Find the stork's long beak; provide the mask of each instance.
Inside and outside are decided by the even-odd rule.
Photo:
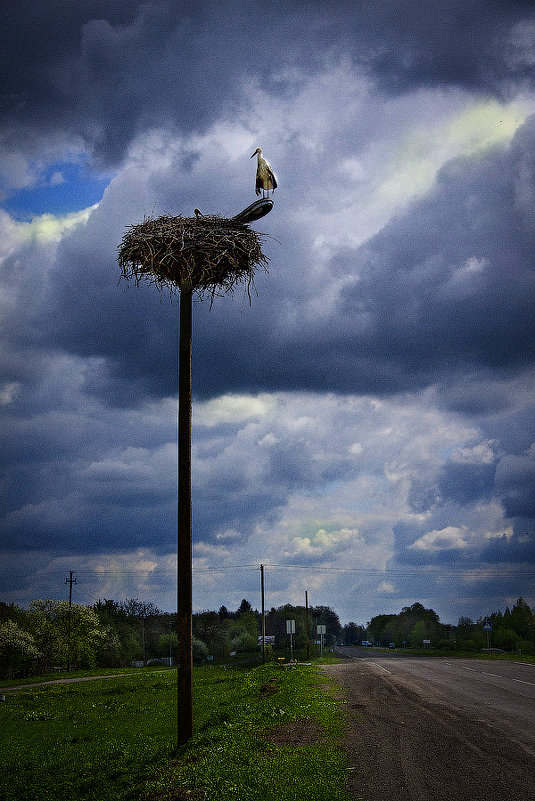
[[[256,154],[257,151],[255,151],[251,156],[252,159]]]

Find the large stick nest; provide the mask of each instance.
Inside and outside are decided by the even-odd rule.
[[[191,218],[176,216],[163,216],[156,218],[147,218],[140,224],[129,226],[119,247],[118,261],[124,280],[133,280],[138,284],[143,280],[147,280],[162,289],[193,291],[201,298],[232,292],[236,285],[243,284],[249,293],[257,267],[267,268],[268,260],[261,251],[261,239],[263,235],[236,221],[216,216],[202,216]]]

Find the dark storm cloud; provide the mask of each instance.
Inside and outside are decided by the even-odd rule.
[[[494,484],[495,465],[489,464],[450,464],[443,467],[438,486],[440,496],[446,500],[453,500],[460,504],[466,504],[478,500],[488,500]]]
[[[253,2],[196,2],[134,2],[112,3],[95,0],[75,4],[57,1],[40,6],[29,2],[11,3],[4,10],[0,42],[2,86],[5,110],[0,122],[7,146],[14,143],[31,154],[38,139],[63,133],[82,137],[99,160],[117,165],[133,137],[146,128],[175,125],[182,131],[197,129],[217,117],[222,108],[237,105],[243,81],[254,76],[270,81],[274,54],[283,52],[286,63],[302,59],[309,63],[322,39],[307,14],[291,10],[281,14],[276,7]],[[298,51],[292,44],[293,37],[310,38],[310,47]]]
[[[532,524],[535,517],[535,456],[525,454],[519,455],[509,454],[500,460],[496,473],[496,485],[501,497],[506,515],[510,518],[519,518],[530,519]]]
[[[468,504],[478,501],[488,501],[494,491],[494,477],[496,468],[494,464],[462,464],[447,462],[441,469],[435,480],[428,480],[416,479],[411,482],[408,498],[411,510],[416,514],[428,512],[442,504],[452,502],[462,505]]]
[[[531,531],[526,532],[522,529],[508,537],[504,536],[490,540],[489,544],[482,554],[482,558],[485,562],[506,564],[517,563],[523,563],[527,566],[532,566],[535,562],[535,534]]]
[[[361,314],[368,319],[367,330],[355,349],[361,359],[375,361],[385,371],[391,363],[397,371],[391,379],[402,385],[416,375],[422,383],[441,373],[463,369],[512,372],[523,369],[532,359],[535,336],[533,255],[535,242],[529,215],[535,184],[533,177],[535,121],[532,117],[507,151],[481,158],[455,160],[444,167],[439,175],[436,188],[404,216],[389,224],[356,255],[355,268],[361,279],[342,298],[340,318],[347,333],[341,347],[348,349],[348,341]],[[527,185],[529,198],[524,205],[516,178],[526,167],[529,174]]]
[[[283,69],[309,67],[334,53],[348,53],[359,70],[370,75],[387,92],[401,93],[418,87],[455,86],[500,93],[513,80],[531,82],[531,53],[523,26],[534,18],[531,2],[464,0],[444,4],[437,0],[424,6],[415,0],[404,3],[401,14],[398,2],[343,2],[326,10],[323,3],[197,2],[109,2],[94,0],[82,3],[59,0],[44,4],[10,1],[3,4],[0,38],[0,72],[4,110],[0,120],[3,143],[10,149],[15,147],[30,157],[38,155],[38,143],[60,136],[68,141],[79,136],[100,163],[118,164],[133,137],[146,128],[165,125],[184,131],[199,129],[217,117],[222,108],[238,108],[242,83],[256,77],[267,87],[275,81],[279,92],[285,92]]]
[[[339,252],[330,261],[329,274],[348,277],[336,303],[317,314],[325,284],[312,278],[300,250],[302,246],[278,219],[275,230],[279,243],[266,243],[274,265],[270,276],[257,278],[261,293],[249,305],[243,296],[196,306],[194,340],[194,394],[207,397],[231,391],[298,390],[385,393],[422,389],[432,383],[443,388],[445,404],[475,413],[511,403],[505,382],[514,380],[532,363],[535,340],[535,280],[532,255],[535,249],[532,213],[535,206],[535,116],[522,125],[509,148],[451,161],[441,170],[434,188],[359,249]],[[62,243],[52,275],[52,296],[47,296],[36,321],[52,345],[78,355],[106,360],[87,376],[87,387],[115,404],[128,395],[127,403],[150,395],[157,397],[176,393],[176,344],[178,310],[151,288],[131,288],[126,293],[117,288],[116,246],[132,208],[121,200],[129,185],[116,186],[83,228]]]
[[[434,564],[458,561],[467,565],[477,557],[479,564],[500,562],[532,564],[535,556],[533,531],[535,522],[535,460],[532,454],[504,454],[494,463],[473,463],[461,464],[450,460],[441,467],[434,479],[412,481],[407,499],[414,514],[426,514],[425,522],[401,521],[394,525],[396,557],[401,563]],[[480,518],[480,511],[488,503],[502,507],[505,532],[492,535],[489,540]],[[458,529],[448,526],[452,519],[463,519],[467,525]],[[479,536],[471,542],[471,534],[478,531],[486,536],[482,545]],[[534,433],[531,425],[531,441]],[[432,530],[433,537],[427,533]]]
[[[200,330],[197,345],[207,358],[200,366],[200,386],[215,393],[229,389],[305,389],[385,393],[422,388],[432,382],[441,384],[449,399],[469,410],[509,402],[503,389],[486,390],[486,383],[519,375],[532,363],[535,340],[535,278],[533,267],[535,240],[531,217],[535,193],[535,118],[528,119],[507,150],[450,161],[441,171],[432,191],[360,248],[333,256],[330,273],[345,273],[350,280],[331,312],[315,317],[307,314],[303,303],[299,326],[290,326],[284,314],[299,308],[300,299],[277,285],[283,296],[270,295],[270,281],[265,281],[267,294],[254,301],[252,313],[230,323],[218,317],[216,326]],[[223,387],[214,361],[220,358],[229,366]],[[467,385],[468,376],[478,376],[469,395]],[[459,390],[451,386],[453,376],[460,378]]]
[[[407,0],[401,8],[398,2],[360,3],[358,13],[352,13],[347,3],[344,9],[349,29],[355,40],[355,57],[368,65],[379,85],[389,92],[401,92],[425,86],[456,85],[478,90],[483,87],[499,92],[507,90],[507,81],[513,77],[529,81],[533,80],[529,62],[513,31],[515,25],[525,20],[533,20],[533,4],[527,0],[509,3],[502,0],[463,0],[445,3],[440,0],[432,0],[423,6],[418,0]]]

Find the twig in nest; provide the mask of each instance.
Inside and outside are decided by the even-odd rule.
[[[179,215],[145,219],[143,223],[130,226],[119,247],[118,261],[124,280],[134,280],[138,285],[143,279],[155,284],[161,289],[166,285],[172,293],[177,290],[193,291],[201,299],[208,297],[213,300],[216,295],[232,293],[236,285],[244,284],[249,294],[251,283],[254,287],[254,273],[259,266],[267,270],[268,260],[261,251],[261,235],[243,224],[216,216],[202,216],[191,218],[184,218]]]

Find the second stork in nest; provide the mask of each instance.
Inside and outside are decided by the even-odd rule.
[[[265,158],[263,157],[261,148],[257,148],[250,158],[252,158],[257,154],[257,165],[255,191],[258,196],[262,193],[263,197],[269,197],[269,190],[273,191],[277,186],[277,181],[275,175],[271,166]]]

